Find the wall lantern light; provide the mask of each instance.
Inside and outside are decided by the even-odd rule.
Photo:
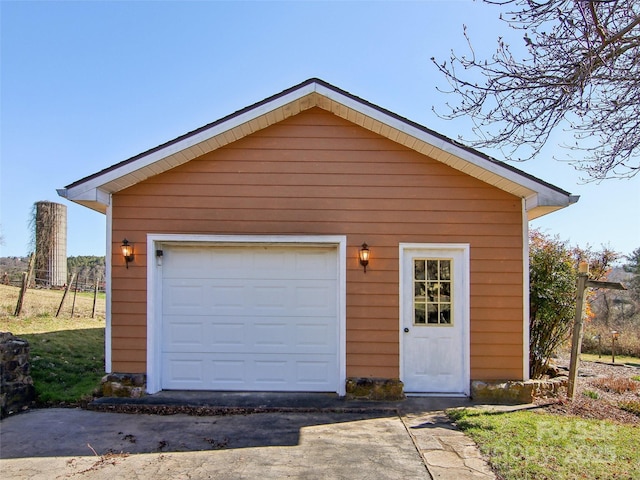
[[[366,268],[369,262],[370,255],[370,251],[366,242],[364,243],[363,243],[359,251],[359,260],[360,264],[364,267],[364,273],[366,273]]]
[[[128,267],[128,263],[134,261],[133,244],[128,243],[130,242],[125,238],[122,243],[121,247],[121,251],[125,261],[126,267],[127,269]]]

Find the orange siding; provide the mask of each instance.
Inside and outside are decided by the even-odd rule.
[[[145,372],[146,255],[146,233],[259,234],[310,234],[347,235],[347,376],[399,377],[399,352],[398,243],[471,243],[471,379],[518,379],[522,377],[522,220],[520,199],[317,108],[298,115],[113,195],[113,253],[112,359],[114,371]],[[118,252],[120,240],[125,237],[137,245],[135,261],[126,270]],[[371,261],[365,275],[357,261],[357,249],[364,240],[371,246]]]

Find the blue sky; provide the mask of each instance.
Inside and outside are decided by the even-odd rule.
[[[469,132],[469,122],[439,120],[431,106],[441,109],[449,98],[435,89],[446,85],[429,58],[447,59],[451,49],[465,50],[462,28],[466,24],[479,56],[493,52],[497,35],[511,35],[498,19],[499,8],[468,1],[352,2],[80,1],[0,1],[1,60],[0,175],[0,226],[5,245],[0,246],[0,256],[23,256],[30,250],[29,216],[33,203],[44,199],[64,203],[68,208],[68,255],[103,255],[105,251],[105,216],[57,197],[56,189],[201,126],[314,76],[452,138]],[[640,246],[640,178],[584,184],[572,166],[550,159],[555,154],[564,156],[557,145],[565,138],[560,131],[541,158],[515,166],[581,197],[578,204],[532,222],[532,226],[578,245],[598,247],[604,244],[626,255]],[[522,36],[514,35],[513,44],[520,46]],[[484,151],[504,160],[499,152]]]

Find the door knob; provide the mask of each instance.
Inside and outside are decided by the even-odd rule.
[[[404,331],[406,333],[410,332],[409,331],[409,328],[406,328],[405,326]]]

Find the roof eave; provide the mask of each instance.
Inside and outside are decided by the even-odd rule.
[[[537,194],[525,199],[525,207],[529,221],[533,220],[554,212],[578,202],[580,197],[576,195],[569,195],[565,196],[555,195],[551,197]]]
[[[431,130],[318,79],[310,79],[298,85],[234,113],[214,122],[73,183],[58,192],[65,198],[104,213],[110,201],[110,195],[244,137],[312,107],[319,107],[443,163],[521,198],[527,199],[526,208],[531,219],[572,204],[569,193],[504,163],[458,143]]]
[[[90,189],[82,191],[76,188],[77,189],[62,188],[64,189],[56,189],[59,196],[79,204],[103,214],[106,214],[110,201],[110,194],[107,193],[99,189]]]

